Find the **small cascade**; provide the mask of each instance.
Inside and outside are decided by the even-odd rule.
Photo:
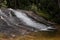
[[[17,18],[19,18],[24,24],[35,28],[40,30],[41,31],[50,31],[47,29],[55,29],[50,26],[45,25],[41,23],[36,22],[36,21],[31,18],[27,16],[27,14],[20,11],[15,10],[11,9],[8,9],[12,11],[13,11]]]
[[[23,11],[18,11],[18,10],[10,9],[9,7],[8,9],[0,9],[0,33],[3,33],[7,35],[12,35],[12,34],[15,35],[18,34],[18,35],[21,34],[21,35],[27,34],[32,32],[37,32],[37,31],[52,31],[55,30],[55,28],[53,28],[53,26],[50,26],[50,25],[47,26],[47,25],[44,24],[39,22],[38,22],[32,18],[30,17],[24,12]],[[30,14],[28,13],[28,14]],[[38,16],[38,15],[37,15]],[[37,18],[38,18],[38,17]]]

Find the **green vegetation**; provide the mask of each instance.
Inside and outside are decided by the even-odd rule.
[[[0,8],[6,8],[7,7],[6,3],[7,4],[6,0],[0,0]]]

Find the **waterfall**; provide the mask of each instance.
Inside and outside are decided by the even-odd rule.
[[[55,29],[50,26],[44,25],[46,24],[39,23],[31,18],[27,16],[27,14],[23,12],[11,9],[8,9],[12,11],[13,11],[17,18],[18,18],[25,24],[23,25],[27,25],[35,28],[40,30],[41,31],[50,31],[47,29]]]

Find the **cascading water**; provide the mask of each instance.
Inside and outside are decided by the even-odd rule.
[[[52,32],[54,29],[56,29],[49,25],[50,26],[48,26],[39,22],[38,22],[32,18],[30,17],[25,13],[24,12],[12,9],[8,8],[10,9],[2,9],[4,10],[0,9],[0,32],[1,32],[5,34],[11,35],[12,34],[26,34],[31,32],[44,31],[52,31],[50,30],[48,29],[53,29]],[[14,16],[13,17],[13,15],[14,15]]]
[[[45,25],[37,22],[34,20],[33,20],[26,15],[27,14],[20,11],[17,11],[12,9],[8,9],[14,12],[17,18],[18,18],[24,22],[24,24],[38,29],[41,31],[50,31],[47,29],[55,29],[50,26]]]

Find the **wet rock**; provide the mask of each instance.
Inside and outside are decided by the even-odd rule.
[[[37,31],[40,31],[41,29],[46,28],[45,32],[50,25],[51,28],[50,23],[49,24],[47,20],[45,20],[43,17],[39,17],[38,15],[31,11],[24,11],[24,10],[15,10],[15,11],[20,12],[22,13],[22,16],[23,16],[22,19],[20,14],[20,18],[19,18],[16,16],[15,12],[13,12],[11,9],[8,8],[8,9],[0,9],[0,33],[6,34],[5,35],[9,35],[9,36],[12,36],[15,37],[16,35],[25,35],[25,34],[28,34],[32,32],[37,32]],[[26,21],[26,18],[27,18],[28,21]],[[24,17],[26,16],[26,18],[23,18]],[[40,26],[43,26],[40,28]],[[48,24],[49,26],[47,27]],[[34,26],[36,24],[36,26]],[[24,14],[24,13],[26,13]],[[32,21],[32,20],[34,20]],[[29,23],[29,22],[31,22]],[[14,10],[14,9],[13,10]],[[23,15],[24,15],[24,16]],[[21,19],[20,19],[21,18]],[[42,25],[41,25],[42,24]]]

